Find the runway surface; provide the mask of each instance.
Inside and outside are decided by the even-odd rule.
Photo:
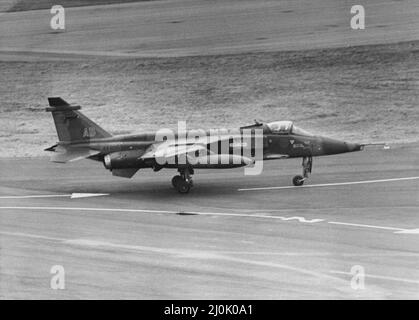
[[[154,174],[151,170],[139,171],[131,181],[111,176],[100,163],[85,161],[63,165],[51,163],[45,158],[0,159],[0,298],[124,298],[157,299],[292,298],[419,298],[419,145],[394,145],[390,150],[374,148],[353,154],[315,158],[313,173],[306,187],[290,187],[293,175],[300,173],[300,160],[265,161],[263,174],[259,176],[243,176],[243,169],[208,171],[196,171],[193,190],[187,195],[181,195],[172,189],[170,181],[175,172],[166,169]],[[52,290],[50,269],[53,265],[62,265],[65,271],[65,290]],[[356,290],[351,287],[352,271],[360,267],[365,269],[365,288]],[[94,197],[82,197],[84,193],[99,194]]]
[[[345,1],[325,0],[315,1],[305,0],[301,1],[245,0],[237,1],[172,0],[71,8],[66,8],[66,32],[56,32],[50,28],[51,13],[48,9],[23,12],[1,13],[0,30],[5,30],[0,35],[0,52],[2,60],[26,60],[33,55],[39,59],[49,59],[66,56],[110,56],[123,57],[204,55],[260,51],[301,50],[317,48],[333,48],[358,45],[382,44],[414,40],[418,39],[419,22],[417,18],[419,11],[419,3],[415,0],[394,1],[387,0],[364,1],[366,24],[365,30],[352,30],[350,26],[352,4]]]

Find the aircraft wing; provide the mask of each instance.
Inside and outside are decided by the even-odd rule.
[[[265,160],[273,160],[284,159],[289,158],[289,155],[285,154],[271,154],[264,157]]]
[[[168,159],[177,156],[185,155],[199,151],[203,151],[207,150],[210,151],[207,147],[208,145],[221,141],[227,140],[231,138],[231,136],[204,136],[194,140],[190,139],[180,139],[172,141],[167,141],[156,143],[149,147],[143,155],[142,157],[143,159],[152,158],[164,158]]]
[[[195,143],[182,145],[183,144],[173,144],[164,142],[158,145],[154,145],[148,150],[146,152],[142,157],[143,159],[152,158],[164,158],[168,159],[177,156],[185,155],[196,152],[196,151],[207,150],[206,145],[200,144]]]

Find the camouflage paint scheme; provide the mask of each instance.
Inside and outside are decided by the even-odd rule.
[[[45,109],[52,114],[57,131],[59,142],[45,151],[55,152],[50,161],[63,163],[86,158],[102,162],[107,169],[111,170],[113,175],[130,178],[141,168],[151,168],[156,171],[166,168],[177,168],[180,174],[172,179],[173,186],[181,193],[187,193],[192,185],[192,175],[195,169],[201,168],[212,169],[232,168],[251,165],[260,160],[268,160],[303,157],[303,174],[294,177],[293,182],[296,186],[302,185],[307,178],[312,168],[312,157],[337,154],[362,150],[364,144],[350,143],[325,137],[313,135],[297,127],[290,121],[278,121],[265,124],[257,122],[252,125],[230,130],[218,130],[215,135],[213,130],[195,130],[177,131],[167,135],[163,129],[157,132],[129,135],[113,136],[80,112],[81,106],[72,106],[62,99],[58,98],[48,98],[50,107]]]

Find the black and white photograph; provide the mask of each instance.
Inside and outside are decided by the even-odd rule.
[[[247,320],[258,312],[250,301],[273,300],[419,300],[419,0],[0,0],[0,300],[146,300],[169,301],[153,317],[192,319],[205,316]],[[192,301],[207,301],[205,308],[193,306]]]

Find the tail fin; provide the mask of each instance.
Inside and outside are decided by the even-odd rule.
[[[82,108],[79,106],[72,106],[59,97],[49,97],[48,99],[50,107],[46,108],[46,111],[52,112],[52,114],[55,124],[59,140],[60,141],[72,142],[77,141],[88,141],[92,139],[111,137],[111,135],[91,120],[78,111]]]

